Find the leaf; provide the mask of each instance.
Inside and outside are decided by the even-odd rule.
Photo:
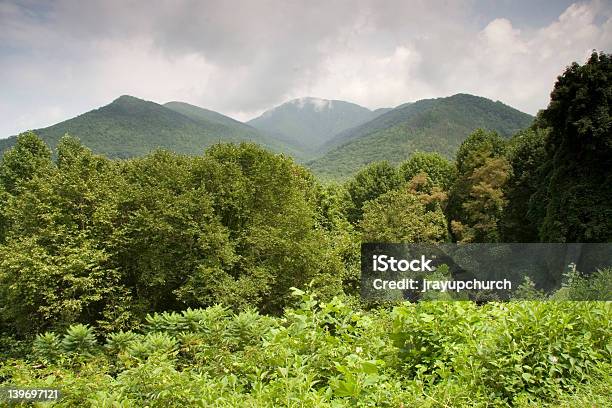
[[[367,374],[378,374],[378,368],[375,363],[369,362],[367,361],[362,363],[362,371]]]

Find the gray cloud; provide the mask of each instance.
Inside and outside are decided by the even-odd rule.
[[[545,106],[556,76],[573,60],[583,61],[593,48],[610,52],[612,44],[612,5],[598,0],[584,3],[500,1],[497,10],[482,1],[228,1],[108,1],[88,2],[62,0],[51,3],[0,1],[0,138],[30,128],[46,126],[104,104],[124,93],[160,102],[183,100],[245,120],[286,99],[308,95],[349,100],[373,108],[464,91],[500,100],[532,114]]]

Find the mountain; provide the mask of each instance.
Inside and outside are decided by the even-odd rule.
[[[163,106],[190,118],[196,121],[204,124],[211,123],[215,123],[226,126],[239,128],[247,132],[259,132],[254,128],[234,119],[216,112],[183,102],[174,101],[163,104]]]
[[[436,151],[449,158],[453,158],[459,146],[471,132],[477,128],[497,131],[501,136],[508,137],[531,124],[533,117],[498,101],[494,102],[486,98],[465,94],[457,94],[449,97],[421,100],[414,103],[403,104],[363,124],[341,132],[322,146],[319,150],[321,157],[307,164],[315,173],[327,178],[341,178],[349,176],[366,164],[380,160],[386,160],[396,164],[406,159],[415,151]]]
[[[289,143],[301,147],[306,153],[315,153],[320,146],[330,140],[338,133],[366,122],[385,112],[385,109],[373,111],[359,105],[343,101],[307,97],[292,100],[265,112],[260,116],[246,123]]]
[[[279,152],[285,152],[299,156],[299,152],[284,143],[249,126],[218,113],[183,103],[171,102],[165,106],[130,96],[123,95],[108,105],[46,128],[33,130],[54,149],[62,135],[67,133],[80,138],[83,143],[97,153],[116,158],[122,158],[143,155],[156,148],[165,148],[179,153],[192,154],[199,154],[207,147],[218,142],[229,142],[252,141]],[[16,137],[0,140],[0,152],[14,144]]]

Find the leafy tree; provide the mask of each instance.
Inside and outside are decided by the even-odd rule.
[[[0,166],[0,182],[8,193],[15,194],[20,183],[24,182],[31,179],[37,174],[45,172],[51,165],[51,151],[45,143],[32,132],[27,132],[19,135],[15,146],[6,151],[2,157],[2,162]]]
[[[348,294],[357,295],[359,291],[360,279],[360,236],[356,228],[348,221],[347,216],[348,211],[351,207],[350,197],[345,187],[338,184],[328,184],[317,189],[316,207],[317,224],[325,230],[329,249],[335,254],[334,258],[342,261],[339,269],[344,293]]]
[[[228,265],[214,276],[204,276],[205,280],[218,282],[209,300],[235,305],[248,303],[259,305],[263,310],[278,311],[286,299],[290,287],[302,285],[316,279],[316,285],[336,293],[341,290],[340,281],[342,265],[334,250],[330,237],[318,222],[316,208],[316,194],[313,179],[291,160],[282,156],[276,156],[254,145],[218,145],[209,149],[204,158],[196,158],[193,169],[194,179],[211,194],[213,207],[222,224],[226,227],[236,254],[236,262]],[[204,287],[201,280],[194,280],[181,290],[182,295],[201,296]]]
[[[498,242],[500,238],[499,225],[503,210],[507,202],[504,196],[503,188],[509,176],[510,168],[504,156],[495,158],[487,158],[482,166],[475,169],[469,177],[470,189],[469,197],[462,206],[465,222],[455,221],[451,223],[452,231],[460,242]]]
[[[347,183],[347,190],[351,198],[352,204],[348,214],[348,219],[353,223],[357,223],[361,220],[363,212],[363,207],[366,202],[373,200],[387,192],[398,188],[402,183],[396,168],[386,161],[381,161],[370,164],[357,173],[354,178]]]
[[[506,150],[506,145],[503,139],[495,132],[489,132],[482,129],[477,129],[463,142],[458,150],[456,158],[456,164],[458,171],[458,176],[461,177],[471,173],[476,168],[482,166],[487,158],[502,156]]]
[[[507,200],[502,222],[502,235],[505,242],[539,242],[538,225],[540,218],[530,211],[530,201],[539,199],[535,195],[541,187],[542,177],[541,173],[542,165],[545,160],[545,151],[544,146],[548,131],[535,126],[529,129],[520,132],[509,141],[507,157],[512,170],[504,189],[504,194]]]
[[[463,241],[495,242],[499,240],[499,230],[500,220],[506,200],[503,193],[503,187],[509,175],[510,167],[507,161],[503,156],[506,148],[504,140],[495,132],[489,132],[479,129],[473,133],[462,143],[457,154],[457,162],[458,176],[449,196],[449,202],[447,208],[447,215],[450,220],[453,234],[456,239]]]
[[[342,185],[331,183],[317,189],[316,202],[316,207],[318,219],[318,223],[323,227],[328,230],[351,228],[347,220],[347,214],[351,204],[351,200],[346,188]]]
[[[410,243],[445,242],[448,238],[446,218],[439,206],[432,211],[428,211],[424,202],[407,187],[390,191],[364,205],[364,216],[359,225],[362,232],[362,241],[367,242],[403,242]]]
[[[612,183],[612,76],[612,55],[594,52],[584,66],[574,63],[559,77],[551,94],[551,103],[541,114],[543,125],[550,128],[550,134],[546,141],[547,162],[543,169],[545,191],[540,193],[546,200],[542,202],[532,202],[534,213],[544,214],[540,229],[540,240],[552,242],[608,242],[612,240],[612,189],[608,188]]]
[[[10,226],[5,244],[0,247],[0,285],[2,294],[0,301],[3,318],[21,335],[47,327],[63,326],[76,322],[95,323],[106,315],[118,327],[126,323],[117,313],[122,311],[128,306],[116,304],[125,295],[118,270],[109,263],[109,255],[100,241],[108,234],[112,219],[111,215],[113,186],[108,184],[111,166],[108,160],[94,155],[72,138],[65,137],[59,145],[59,157],[65,157],[70,152],[71,161],[61,160],[61,168],[49,167],[46,172],[37,173],[29,180],[20,182],[19,194],[10,198],[5,212]],[[16,167],[24,166],[16,160]],[[21,160],[30,160],[26,154]]]
[[[400,165],[399,169],[399,173],[405,181],[410,181],[421,172],[427,175],[430,185],[439,187],[444,190],[448,191],[454,182],[456,177],[456,170],[454,164],[446,159],[438,153],[416,152],[405,162]]]
[[[0,306],[2,317],[15,333],[22,335],[54,327],[63,327],[75,322],[94,322],[102,318],[101,309],[108,299],[121,294],[120,277],[117,270],[108,268],[108,255],[102,250],[92,247],[92,243],[85,239],[72,239],[54,253],[48,248],[36,243],[34,238],[27,237],[0,247]],[[123,322],[114,320],[115,327],[121,327]]]
[[[119,224],[112,232],[110,246],[114,264],[121,270],[127,285],[136,292],[135,306],[142,317],[151,310],[164,310],[203,304],[214,301],[203,297],[194,300],[181,291],[186,283],[198,276],[213,275],[236,260],[229,238],[229,233],[214,213],[212,198],[203,186],[197,186],[193,181],[190,172],[193,164],[192,159],[163,151],[157,151],[146,157],[124,162],[121,170],[125,184],[118,194],[117,203]],[[207,291],[215,283],[208,282],[200,290]]]

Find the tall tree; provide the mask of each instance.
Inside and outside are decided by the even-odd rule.
[[[64,137],[58,147],[58,156],[62,158],[70,157],[72,160],[60,160],[60,168],[45,163],[45,171],[36,172],[28,179],[19,181],[17,190],[19,194],[10,198],[5,212],[10,224],[5,245],[0,245],[0,309],[4,318],[16,332],[23,335],[29,332],[81,322],[95,324],[103,320],[119,328],[126,322],[123,315],[130,303],[122,284],[120,273],[112,264],[104,242],[113,224],[113,185],[109,182],[114,179],[111,163],[107,159],[94,155],[74,138]],[[13,155],[12,168],[28,168],[32,159],[31,154]],[[30,145],[41,146],[36,140],[29,139]]]
[[[416,152],[406,161],[399,166],[399,175],[406,181],[410,181],[420,173],[426,173],[430,185],[439,187],[443,190],[448,191],[456,179],[456,169],[454,164],[439,154],[434,152]]]
[[[480,242],[495,242],[499,240],[500,218],[506,201],[502,189],[509,175],[510,168],[504,156],[506,147],[503,139],[496,133],[479,129],[474,132],[463,142],[458,151],[456,164],[458,172],[458,176],[451,190],[447,207],[447,214],[454,237],[459,241]]]
[[[532,211],[545,214],[540,229],[540,240],[552,242],[608,242],[612,241],[612,167],[612,55],[593,52],[585,65],[574,63],[559,76],[552,92],[549,106],[542,113],[543,124],[551,130],[546,142],[547,159],[544,184],[547,192],[540,194],[548,200],[544,202],[533,202],[533,206],[545,206],[545,209]]]
[[[426,202],[408,185],[399,189],[390,191],[371,201],[367,202],[364,206],[363,218],[359,225],[362,235],[362,240],[366,242],[390,242],[421,243],[444,242],[448,239],[448,230],[445,216],[438,205],[429,210]]]
[[[507,205],[504,211],[502,223],[502,235],[505,242],[539,242],[538,228],[541,217],[530,211],[530,200],[540,200],[536,194],[541,187],[543,164],[546,158],[544,146],[548,131],[534,125],[532,128],[519,132],[509,142],[507,157],[512,169],[510,176],[504,188],[504,193],[507,199]]]
[[[363,212],[363,207],[366,202],[373,200],[387,192],[398,188],[402,182],[399,176],[397,169],[386,161],[372,163],[364,168],[353,177],[347,184],[347,190],[351,198],[352,204],[348,214],[349,220],[353,223],[357,223],[361,220]]]
[[[468,180],[470,187],[468,199],[462,204],[463,216],[463,221],[452,220],[451,226],[453,233],[459,242],[500,242],[500,220],[507,201],[504,195],[503,188],[509,176],[510,166],[504,156],[494,158],[487,158],[483,164],[472,172]]]
[[[0,167],[0,182],[8,193],[15,194],[20,183],[29,180],[37,174],[44,172],[52,165],[51,156],[51,152],[48,146],[32,132],[27,132],[19,135],[15,146],[4,153]]]

